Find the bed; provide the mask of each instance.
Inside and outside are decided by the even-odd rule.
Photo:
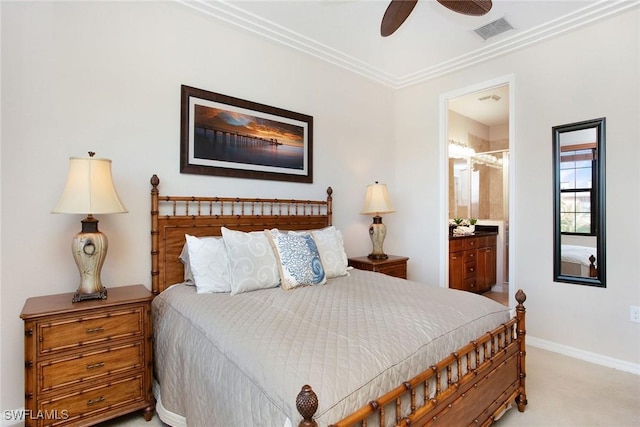
[[[180,196],[159,196],[159,177],[151,177],[151,244],[154,338],[154,368],[158,416],[169,425],[333,426],[368,425],[490,425],[514,404],[522,412],[527,404],[525,389],[525,296],[521,290],[516,295],[517,304],[513,318],[509,309],[481,296],[399,279],[373,272],[335,268],[326,251],[326,236],[340,235],[332,225],[332,191],[329,187],[326,200],[263,199]],[[229,232],[265,234],[270,230],[273,251],[279,253],[274,235],[296,241],[314,236],[327,278],[318,286],[298,286],[285,290],[291,283],[287,271],[280,269],[282,285],[246,291],[199,293],[199,287],[187,283],[181,255],[195,241],[218,245],[222,234],[225,245],[232,245]],[[229,271],[233,274],[237,257],[228,255]],[[196,265],[193,258],[184,265]],[[276,258],[283,266],[285,257]]]
[[[596,256],[598,250],[594,247],[582,246],[578,245],[562,244],[561,247],[561,274],[570,276],[589,277],[597,277]]]

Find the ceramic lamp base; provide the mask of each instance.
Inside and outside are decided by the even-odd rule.
[[[368,258],[373,259],[387,259],[388,255],[385,254],[383,250],[383,243],[385,239],[386,235],[386,226],[382,223],[382,219],[379,215],[373,216],[373,222],[369,228],[369,232],[373,247],[372,253],[368,255]]]
[[[72,302],[77,302],[92,299],[107,299],[107,291],[102,285],[100,277],[100,273],[105,259],[108,247],[108,241],[106,236],[97,229],[98,221],[90,215],[82,221],[82,231],[74,236],[72,243],[72,252],[80,274],[81,282],[73,298]]]

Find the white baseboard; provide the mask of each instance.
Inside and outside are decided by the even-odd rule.
[[[620,370],[635,374],[640,376],[640,364],[633,363],[591,352],[564,345],[526,335],[526,344],[546,350],[554,352],[603,366]]]

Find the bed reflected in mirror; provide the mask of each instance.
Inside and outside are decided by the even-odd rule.
[[[554,176],[554,281],[605,287],[605,205],[604,170],[605,118],[591,120],[553,127]]]

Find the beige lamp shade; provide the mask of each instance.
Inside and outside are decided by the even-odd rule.
[[[365,201],[361,214],[370,214],[375,215],[395,212],[395,208],[391,205],[388,194],[386,184],[380,184],[377,182],[374,184],[367,186]]]
[[[126,213],[127,209],[119,199],[113,181],[111,171],[111,160],[90,157],[86,158],[71,157],[69,171],[66,184],[62,196],[51,213],[84,214],[97,214]]]

